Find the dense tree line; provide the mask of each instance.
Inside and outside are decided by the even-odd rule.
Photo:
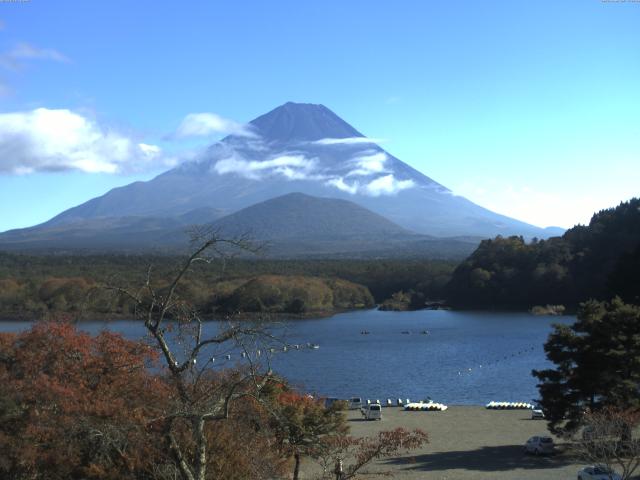
[[[425,298],[441,298],[443,287],[448,281],[455,264],[443,261],[397,260],[266,260],[257,258],[252,260],[244,259],[213,260],[211,266],[194,265],[190,274],[180,286],[181,294],[206,315],[223,314],[239,311],[302,314],[326,313],[349,308],[368,308],[389,298],[396,292],[405,291],[419,303]],[[179,263],[180,257],[136,255],[106,255],[34,256],[0,253],[0,316],[7,318],[39,318],[50,314],[67,313],[79,317],[130,318],[135,307],[128,299],[105,290],[106,285],[139,285],[144,282],[147,270],[150,265],[156,278],[166,283]]]
[[[530,308],[536,305],[562,304],[574,310],[580,302],[591,298],[606,300],[618,295],[628,302],[640,303],[640,199],[633,199],[614,208],[601,211],[593,216],[588,226],[577,226],[569,230],[561,237],[526,242],[522,237],[497,238],[483,241],[475,252],[457,267],[447,288],[447,296],[451,303],[459,307],[476,308]]]
[[[217,286],[216,291],[218,296],[214,298],[214,308],[225,313],[242,312],[286,313],[297,314],[328,312],[346,309],[363,308],[371,308],[374,304],[373,298],[366,287],[339,279],[330,279],[314,277],[262,275],[246,280],[237,280],[230,282],[220,282]],[[225,284],[231,284],[231,288],[225,289]],[[225,290],[230,291],[225,296]]]

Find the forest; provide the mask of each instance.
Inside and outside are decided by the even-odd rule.
[[[236,313],[265,313],[301,315],[322,315],[348,309],[369,308],[390,298],[397,292],[417,298],[442,298],[444,289],[456,264],[450,261],[401,260],[397,259],[375,260],[275,260],[235,258],[225,260],[215,259],[205,265],[194,265],[190,274],[180,285],[181,295],[198,308],[205,317],[225,316]],[[0,317],[8,319],[33,319],[59,314],[69,314],[78,319],[105,318],[132,318],[133,306],[127,298],[117,294],[110,287],[136,288],[144,284],[148,271],[159,283],[166,283],[184,258],[176,256],[122,255],[118,254],[88,255],[55,255],[43,256],[0,253]]]
[[[529,309],[537,305],[564,305],[573,312],[580,303],[590,299],[607,300],[617,296],[630,303],[640,303],[640,199],[636,198],[612,208],[594,214],[588,226],[579,225],[570,229],[561,237],[526,242],[522,237],[497,238],[483,241],[474,253],[457,267],[446,289],[449,302],[459,308],[514,309]]]
[[[561,305],[574,313],[580,303],[590,299],[607,300],[617,296],[630,303],[640,303],[640,199],[633,199],[616,207],[595,213],[589,224],[575,226],[560,237],[526,241],[523,237],[515,236],[484,240],[470,256],[459,264],[453,261],[414,259],[286,259],[244,258],[215,259],[204,265],[193,265],[189,276],[180,286],[180,294],[208,318],[238,314],[286,314],[304,316],[320,316],[351,309],[370,308],[377,304],[386,309],[402,310],[424,308],[425,302],[446,300],[454,308],[529,310],[537,306]],[[33,319],[59,314],[69,314],[78,319],[103,318],[132,318],[133,306],[128,299],[116,293],[113,287],[137,288],[143,285],[148,274],[165,287],[183,258],[178,256],[106,254],[80,255],[26,255],[0,252],[0,317],[7,319]]]

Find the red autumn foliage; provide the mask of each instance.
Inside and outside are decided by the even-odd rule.
[[[161,412],[166,389],[160,378],[149,374],[146,366],[155,360],[155,352],[143,343],[129,341],[114,333],[104,332],[95,337],[76,331],[73,325],[65,323],[39,323],[23,334],[0,334],[0,420],[0,476],[4,478],[32,477],[40,472],[38,478],[144,478],[151,462],[157,460],[160,453],[153,443],[144,441],[148,428],[147,420]]]
[[[166,417],[176,406],[175,392],[170,381],[156,365],[157,351],[143,343],[129,341],[114,333],[106,331],[94,336],[78,331],[72,324],[63,322],[36,323],[31,330],[20,334],[0,333],[0,479],[98,479],[113,480],[178,478],[179,474],[165,439]],[[205,431],[210,449],[207,479],[222,478],[230,480],[273,478],[281,474],[286,462],[274,444],[273,432],[269,427],[269,417],[256,401],[248,397],[234,406],[228,419],[208,424]],[[234,382],[240,372],[226,371],[214,374],[199,386],[202,390],[218,388],[226,382]],[[189,434],[177,423],[175,433],[181,442],[189,447]],[[192,449],[187,447],[186,454],[193,455]]]

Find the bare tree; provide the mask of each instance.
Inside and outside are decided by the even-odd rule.
[[[584,427],[579,438],[574,441],[574,447],[579,455],[587,462],[604,466],[610,471],[619,470],[623,480],[630,479],[634,473],[640,466],[640,436],[638,430],[640,423],[640,410],[622,410],[614,408],[606,408],[599,411],[586,413],[584,420]]]
[[[237,251],[255,251],[246,237],[228,239],[221,237],[216,230],[207,229],[194,232],[192,239],[193,251],[179,268],[167,287],[160,289],[154,286],[150,266],[144,285],[136,291],[120,287],[109,287],[127,297],[135,304],[136,317],[141,319],[154,344],[160,351],[168,372],[168,380],[174,393],[169,410],[154,421],[159,427],[180,476],[184,480],[205,480],[210,453],[207,430],[213,422],[225,420],[229,417],[232,405],[237,399],[249,397],[257,399],[270,380],[270,371],[261,369],[259,360],[263,351],[266,357],[267,348],[260,346],[274,340],[261,326],[227,322],[223,325],[217,324],[213,334],[207,335],[200,315],[189,302],[182,300],[178,292],[181,282],[196,263],[209,263],[214,259],[225,258]],[[242,359],[243,367],[215,374],[213,368],[221,363],[231,366],[231,355]]]
[[[377,436],[358,438],[345,435],[336,435],[324,437],[323,445],[318,448],[315,457],[323,470],[322,480],[334,479],[339,480],[347,480],[355,478],[359,475],[370,474],[363,470],[374,461],[379,459],[392,457],[401,453],[417,449],[428,442],[428,435],[424,431],[417,429],[411,431],[401,428],[379,432]],[[390,472],[375,472],[379,475],[390,475]]]

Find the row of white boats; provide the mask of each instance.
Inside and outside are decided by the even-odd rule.
[[[448,406],[441,403],[431,402],[433,401],[425,402],[422,401],[420,402],[409,403],[405,405],[404,409],[408,411],[446,411],[448,408]]]
[[[400,407],[408,411],[446,411],[448,406],[441,403],[435,402],[430,399],[417,402],[412,402],[408,399],[404,400],[399,397],[395,402],[390,399],[383,403],[378,399],[373,401],[368,398],[365,403],[360,397],[352,397],[348,402],[351,409],[360,408],[364,406],[377,405],[388,407]],[[524,402],[501,402],[491,401],[486,406],[487,409],[505,410],[520,409],[525,409],[532,410],[536,408],[535,405]]]
[[[408,411],[443,411],[447,410],[448,406],[441,403],[434,402],[430,399],[417,402],[412,402],[408,399],[404,400],[399,398],[394,402],[389,397],[384,404],[378,399],[374,401],[367,399],[365,404],[360,397],[353,397],[347,401],[350,409],[356,409],[364,407],[364,406],[377,405],[388,407],[398,407],[403,408]]]

